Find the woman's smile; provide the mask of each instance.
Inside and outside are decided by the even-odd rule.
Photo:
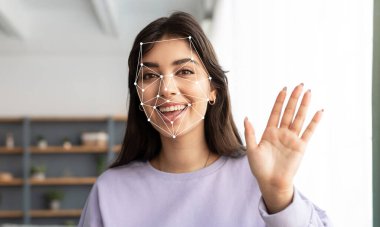
[[[178,104],[172,103],[170,104],[165,104],[155,109],[157,110],[158,108],[158,112],[163,116],[163,120],[168,123],[173,124],[182,116],[186,113],[185,112],[191,104]]]

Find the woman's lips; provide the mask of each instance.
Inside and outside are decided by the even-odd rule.
[[[184,109],[180,110],[173,111],[167,112],[161,112],[158,110],[159,113],[162,117],[163,121],[168,122],[166,123],[171,123],[177,120],[188,108],[187,105]]]

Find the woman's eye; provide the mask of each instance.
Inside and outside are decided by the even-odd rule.
[[[176,73],[179,75],[186,75],[195,74],[191,71],[186,69],[182,70],[181,70]]]
[[[143,75],[143,79],[146,80],[154,79],[159,77],[159,75],[151,73],[147,73]]]

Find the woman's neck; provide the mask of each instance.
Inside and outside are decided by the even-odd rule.
[[[176,138],[175,139],[167,137],[161,136],[162,147],[160,153],[156,158],[151,161],[151,164],[156,168],[162,171],[166,172],[177,173],[181,173],[190,172],[201,169],[207,166],[215,161],[219,156],[211,152],[208,147],[205,138],[204,133],[196,133],[192,131]]]

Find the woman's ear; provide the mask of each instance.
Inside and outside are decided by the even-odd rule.
[[[209,98],[210,100],[215,101],[216,100],[217,92],[217,91],[214,87],[210,92]]]

